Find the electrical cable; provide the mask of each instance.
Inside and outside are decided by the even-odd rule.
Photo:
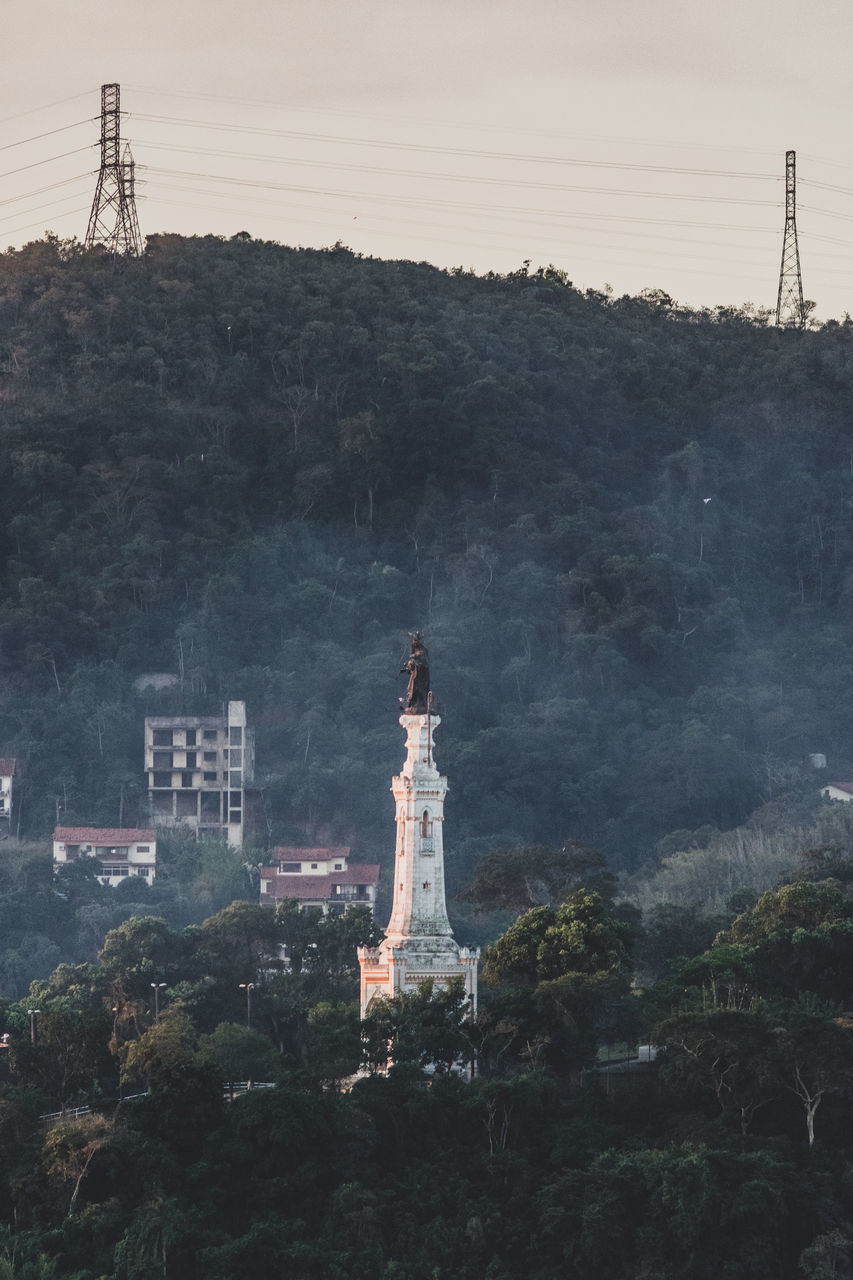
[[[590,215],[567,211],[530,210],[524,209],[524,226],[534,225],[551,228],[558,234],[564,229],[567,234],[573,234],[577,229],[610,234],[610,229],[599,225],[605,218],[597,215],[596,225],[578,225],[575,220]],[[639,219],[626,215],[606,215],[606,222],[630,223],[632,227],[640,220],[646,225],[752,233],[776,235],[766,227],[743,227],[736,224],[698,223],[686,220],[664,219]],[[312,213],[328,211],[326,206],[288,201],[266,200],[256,196],[249,198],[253,206],[262,206],[269,209],[298,209]],[[195,194],[213,198],[229,199],[230,193],[218,193],[191,186],[178,186],[162,182],[157,184],[158,202],[162,191]],[[487,212],[493,220],[504,218],[503,206],[485,205],[459,205],[454,211],[479,219],[482,226],[481,211]],[[399,214],[385,215],[372,212],[368,215],[372,221],[380,220],[410,225],[413,221]],[[643,238],[660,240],[672,245],[673,236],[634,228],[632,234]],[[699,245],[717,244],[721,247],[729,247],[730,241],[710,241],[706,238],[689,240],[682,236],[676,238],[676,243],[691,243]],[[512,216],[517,210],[510,206],[509,221],[519,226],[521,220]],[[210,210],[210,205],[192,207]],[[180,202],[168,201],[173,205]],[[233,208],[234,213],[242,212]]]
[[[590,194],[630,196],[634,198],[676,200],[692,202],[779,208],[778,202],[703,195],[693,195],[677,193],[650,192],[560,184],[525,183],[520,184],[498,179],[476,178],[460,175],[452,180],[463,182],[467,181],[489,185],[518,186],[532,190],[563,191]],[[318,189],[289,184],[266,183],[248,179],[241,179],[222,175],[161,169],[147,164],[145,168],[152,172],[166,173],[172,176],[182,173],[192,177],[234,185],[275,190],[292,190],[309,191],[313,194],[321,193]],[[328,168],[327,162],[306,162]],[[348,193],[323,191],[322,194],[344,195]],[[415,173],[404,176],[430,176]],[[331,166],[335,168],[343,168],[347,166]]]
[[[777,158],[779,153],[774,149],[715,144],[687,143],[672,140],[580,134],[567,131],[532,129],[524,127],[461,121],[457,118],[442,121],[411,118],[313,105],[307,108],[304,103],[279,103],[245,97],[193,93],[187,90],[164,90],[146,86],[128,85],[126,90],[156,97],[169,97],[202,102],[211,102],[228,106],[241,106],[291,112],[305,112],[349,118],[365,119],[402,125],[445,128],[454,130],[467,129],[506,136],[508,131],[523,136],[538,136],[601,144],[642,145],[665,149],[749,154]]]
[[[780,207],[780,201],[675,193],[669,193],[590,187],[574,184],[560,184],[466,174],[433,173],[426,171],[364,165],[345,162],[250,154],[207,148],[201,148],[139,140],[139,145],[162,151],[214,156],[220,158],[275,164],[285,164],[312,168],[316,167],[343,171],[389,175],[401,178],[416,178],[519,188],[521,189],[628,195],[644,198],[676,199],[747,205]]]
[[[67,97],[42,106],[31,108],[25,111],[0,119],[0,124],[4,124],[31,115],[36,114],[41,111],[51,109],[56,106],[65,105],[66,103],[73,102],[86,98],[90,98],[92,94],[92,90],[86,90],[85,92]]]
[[[42,220],[37,221],[23,226],[7,230],[3,232],[3,236],[11,236],[23,231],[29,230],[37,226],[42,226]],[[75,216],[89,211],[89,205],[70,210],[65,216]]]
[[[90,117],[85,120],[78,121],[73,124],[67,125],[24,139],[11,143],[0,145],[0,151],[9,149],[45,138],[80,126],[83,124],[89,124],[96,121],[99,117]]]
[[[490,227],[481,225],[477,227],[443,224],[408,218],[393,218],[375,214],[369,216],[369,229],[381,234],[381,229],[376,227],[375,223],[391,223],[395,226],[401,225],[422,227],[426,226],[438,230],[467,233],[475,231],[484,236],[499,236],[508,234],[505,227]],[[568,228],[563,234],[566,244],[564,251],[574,253],[586,242],[578,239],[578,235],[593,235],[601,229],[592,226]],[[613,245],[613,252],[640,252],[651,256],[659,251],[652,247],[646,248],[633,244]],[[695,260],[719,261],[719,255],[700,255],[690,252],[682,253],[671,249],[670,256]],[[551,246],[552,253],[555,236],[548,237],[532,235],[528,231],[525,236],[525,244],[538,243]],[[202,209],[208,213],[212,212],[208,205],[195,205],[161,198],[160,203]],[[328,225],[340,226],[340,219],[330,215],[330,210],[314,208],[314,212],[324,216]],[[738,264],[748,265],[756,261],[753,255],[747,258],[727,260]],[[232,209],[216,211],[237,216],[245,215],[245,209]],[[290,216],[283,212],[271,215],[276,221],[291,221]],[[645,233],[651,240],[667,240],[671,247],[673,240],[664,236]],[[708,241],[688,241],[676,240],[676,244],[694,244],[708,246]],[[728,244],[717,241],[719,248],[730,249]],[[740,245],[740,249],[747,252],[750,246]],[[542,224],[534,222],[526,225],[541,226]],[[555,235],[560,233],[555,227]]]
[[[0,216],[0,222],[14,220],[22,216],[26,216],[30,214],[38,212],[44,209],[54,208],[58,204],[64,203],[64,200],[60,200],[20,210]],[[79,198],[79,193],[75,193],[74,198]]]
[[[86,146],[55,156],[49,157],[39,161],[0,174],[0,178],[5,178],[24,171],[49,163],[88,151],[92,151],[92,146]]]
[[[18,202],[47,192],[55,189],[84,179],[89,180],[94,176],[90,171],[84,174],[79,174],[22,194],[17,196],[11,196],[0,199],[0,206]]]
[[[566,157],[528,155],[516,153],[477,149],[472,149],[321,134],[303,131],[262,129],[250,126],[227,124],[211,124],[207,122],[138,113],[133,113],[134,118],[147,121],[226,132],[233,132],[317,142],[409,151],[426,154],[451,155],[466,158],[478,158],[525,163],[618,170],[622,171],[678,174],[719,178],[734,178],[770,181],[777,183],[784,180],[779,175],[743,172],[578,159]]]

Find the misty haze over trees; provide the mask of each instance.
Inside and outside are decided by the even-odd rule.
[[[442,716],[441,765],[453,781],[452,841],[463,872],[485,848],[522,841],[594,840],[618,869],[641,866],[669,832],[733,826],[800,780],[809,751],[823,751],[837,769],[848,762],[853,471],[849,326],[832,323],[813,333],[778,332],[753,312],[681,313],[663,293],[624,299],[575,292],[557,271],[489,278],[250,241],[152,236],[145,258],[114,271],[111,261],[48,238],[0,260],[1,467],[0,742],[21,761],[21,834],[43,837],[57,820],[109,824],[142,820],[141,721],[145,713],[220,706],[227,697],[245,698],[256,727],[268,838],[330,837],[372,854],[389,846],[385,780],[398,764],[395,667],[411,626],[427,631]],[[179,693],[135,695],[133,678],[150,670],[176,673]]]

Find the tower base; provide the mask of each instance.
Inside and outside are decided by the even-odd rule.
[[[455,979],[461,978],[471,1014],[476,1013],[479,948],[460,947],[451,939],[437,939],[438,946],[423,945],[429,941],[420,937],[414,943],[392,946],[385,943],[375,948],[358,948],[358,957],[360,968],[360,999],[361,1017],[364,1018],[372,1001],[377,998],[390,998],[416,990],[424,981],[432,981],[437,987],[446,987]]]

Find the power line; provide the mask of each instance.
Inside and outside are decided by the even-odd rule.
[[[545,183],[519,179],[509,176],[505,178],[468,174],[442,173],[358,164],[348,162],[250,154],[241,152],[138,140],[140,145],[163,151],[196,155],[209,155],[222,158],[279,165],[284,164],[312,168],[329,168],[339,171],[369,173],[396,176],[402,178],[418,178],[535,190],[545,190],[594,194],[611,194],[628,195],[645,198],[675,199],[771,207],[778,207],[778,201],[681,193],[653,192],[593,187],[567,183]]]
[[[0,199],[0,206],[18,202],[47,192],[62,186],[68,185],[74,182],[85,180],[89,182],[91,176],[91,171],[84,174],[61,180],[27,192],[17,196],[11,196]]]
[[[572,233],[577,229],[590,230],[611,234],[609,226],[599,225],[603,223],[632,223],[632,235],[674,243],[672,236],[636,229],[636,224],[697,230],[710,229],[716,232],[742,232],[776,237],[776,233],[768,228],[733,224],[699,222],[683,219],[657,219],[615,214],[597,215],[595,226],[578,228],[575,220],[589,218],[590,214],[567,210],[559,211],[516,206],[444,202],[447,207],[482,221],[482,212],[494,218],[507,218],[521,226],[521,218],[512,215],[523,215],[525,225],[538,225],[552,228],[558,232],[564,228]],[[260,196],[249,197],[253,205],[274,209],[285,207],[310,212],[325,212],[327,207],[322,205],[276,200],[263,200]],[[161,182],[157,184],[158,201],[161,190],[202,195],[210,199],[228,199],[232,193],[211,191],[195,186],[178,186]],[[369,214],[371,218],[397,222],[410,221],[398,213],[394,215]],[[687,241],[684,237],[679,237],[676,243],[717,244],[725,248],[729,242],[712,242],[706,238]],[[409,204],[420,205],[427,202],[409,198]],[[398,204],[397,198],[388,196],[388,204]],[[236,213],[247,211],[245,205],[239,210],[231,210]],[[209,205],[193,207],[211,209]],[[349,193],[354,200],[359,198],[353,193]]]
[[[4,118],[0,120],[0,124],[4,124],[31,115],[62,105],[90,97],[90,90],[86,90],[85,92],[67,97],[39,107],[32,108],[27,110]]]
[[[559,166],[607,169],[622,171],[661,173],[722,178],[761,180],[779,183],[778,176],[763,173],[630,163],[580,159],[571,157],[528,155],[521,153],[431,145],[411,142],[401,142],[292,130],[275,130],[242,125],[213,123],[133,112],[133,119],[209,130],[353,146],[359,146],[433,154]]]
[[[455,130],[464,129],[485,133],[496,133],[506,137],[508,126],[460,120],[455,117],[451,120],[437,120],[327,107],[314,104],[307,108],[304,103],[285,103],[247,97],[193,93],[187,90],[165,90],[144,86],[129,85],[130,90],[146,95],[220,104],[230,107],[241,106],[267,110],[305,113],[370,120],[397,125],[445,128]],[[716,152],[775,157],[777,153],[775,149],[640,138],[582,134],[561,130],[545,130],[514,126],[509,131],[519,135],[567,139],[597,144],[642,145],[659,149]]]
[[[461,175],[432,175],[415,171],[381,169],[368,166],[351,166],[322,161],[295,162],[288,160],[282,163],[301,163],[308,167],[319,167],[381,173],[409,177],[424,177],[494,186],[493,185],[543,191],[569,192],[612,196],[619,195],[642,199],[655,199],[759,207],[779,207],[776,201],[669,192],[653,192],[577,185],[528,182],[520,183],[511,179],[502,179]],[[224,175],[162,169],[146,165],[146,171],[173,175],[183,173],[190,177],[236,185],[274,190],[317,190],[292,184],[270,183]],[[324,194],[347,194],[338,192],[324,192]]]
[[[56,156],[48,157],[44,159],[0,174],[0,178],[4,178],[59,160],[91,150],[91,146],[85,146]]]
[[[88,117],[87,119],[80,121],[38,134],[28,138],[0,146],[0,151],[9,149],[39,140],[92,122],[93,117]]]
[[[19,227],[6,230],[3,234],[7,236],[11,236],[23,231],[29,230],[37,226],[43,227],[43,221],[40,219],[35,222]],[[88,204],[66,212],[63,216],[74,216],[78,214],[85,213],[88,208]]]

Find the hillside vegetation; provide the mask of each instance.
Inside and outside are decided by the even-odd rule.
[[[772,330],[756,311],[685,313],[660,292],[629,299],[576,291],[557,270],[489,277],[358,258],[342,247],[300,252],[240,235],[233,239],[152,237],[143,260],[120,264],[51,238],[0,256],[0,753],[18,757],[15,832],[0,847],[0,1277],[4,1280],[238,1280],[496,1280],[655,1276],[665,1280],[817,1280],[853,1270],[848,1137],[853,1116],[853,806],[822,803],[808,753],[825,752],[833,778],[850,778],[853,487],[851,323],[801,333]],[[388,781],[402,761],[398,674],[412,628],[425,631],[441,725],[435,750],[451,784],[445,849],[457,934],[485,943],[476,1018],[460,990],[418,989],[358,1013],[356,945],[376,943],[377,924],[364,909],[321,920],[285,901],[275,913],[254,903],[253,864],[270,843],[331,840],[387,867],[393,846]],[[157,880],[102,887],[85,858],[52,879],[47,839],[53,824],[143,822],[142,721],[146,714],[209,712],[243,698],[257,732],[258,815],[251,848],[164,837]],[[175,677],[159,694],[137,679],[155,671]]]
[[[498,845],[581,837],[599,845],[616,869],[641,867],[668,833],[734,826],[780,792],[814,787],[803,763],[816,750],[841,769],[850,753],[853,501],[853,359],[849,322],[806,333],[777,331],[754,311],[682,312],[662,293],[622,299],[574,290],[558,271],[483,278],[412,263],[361,259],[343,248],[296,250],[240,237],[151,237],[143,260],[119,264],[50,237],[0,257],[0,746],[21,762],[19,834],[42,840],[55,823],[143,821],[142,719],[145,714],[218,709],[225,698],[245,698],[256,729],[261,811],[257,842],[336,839],[385,862],[392,846],[387,785],[403,750],[394,716],[408,629],[423,628],[432,654],[432,683],[444,721],[437,745],[452,787],[448,818],[451,888],[466,879],[480,854]],[[180,684],[168,693],[135,693],[133,679],[149,671],[173,672]]]

